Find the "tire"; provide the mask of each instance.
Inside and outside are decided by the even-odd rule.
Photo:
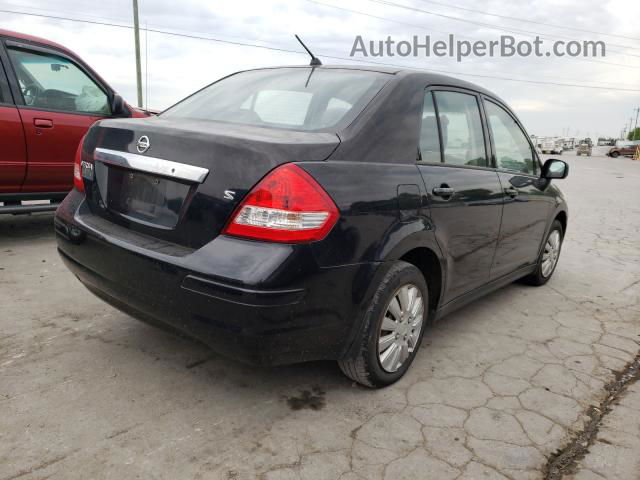
[[[558,220],[554,220],[550,230],[545,240],[543,248],[538,260],[535,271],[522,279],[524,283],[535,286],[541,286],[545,284],[549,281],[553,274],[557,265],[561,251],[563,239],[563,230],[562,225]],[[555,234],[557,232],[558,243],[555,252],[555,256],[550,271],[547,267],[545,258],[548,252],[548,245],[550,245],[550,241]]]
[[[346,376],[362,385],[373,388],[385,387],[399,380],[407,371],[418,352],[428,318],[428,309],[429,301],[427,284],[421,272],[413,265],[403,261],[397,261],[389,270],[380,283],[369,306],[363,316],[361,334],[346,356],[338,361],[340,368]],[[405,305],[395,303],[406,287],[416,300],[418,296],[413,287],[420,293],[422,301],[422,311],[419,331],[415,332],[419,314],[412,322],[410,317],[400,316],[401,322],[395,324],[397,330],[383,329],[383,319],[387,327],[393,324],[393,310],[398,311],[398,304],[404,310]],[[379,354],[380,338],[390,338],[385,349]],[[399,348],[398,359],[394,362],[392,356]],[[402,354],[409,355],[400,363]],[[403,297],[410,304],[411,298]],[[419,310],[414,303],[414,312]]]
[[[611,152],[610,155],[612,158],[616,158],[620,155],[619,152],[613,151],[615,152]]]

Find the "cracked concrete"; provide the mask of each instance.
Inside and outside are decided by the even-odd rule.
[[[427,479],[541,479],[550,455],[570,441],[587,419],[586,410],[605,398],[604,386],[640,351],[640,163],[622,158],[564,156],[571,164],[571,176],[560,184],[571,202],[570,223],[559,266],[551,283],[538,289],[515,283],[459,311],[427,329],[421,350],[407,376],[392,387],[377,391],[363,389],[346,380],[331,361],[267,369],[248,367],[214,355],[196,343],[176,338],[128,318],[90,295],[63,266],[55,253],[50,215],[0,217],[0,480],[48,478],[80,479],[163,478],[244,480],[333,479],[350,480]],[[634,478],[640,456],[640,388],[636,383],[604,419],[595,443],[570,475],[577,480]]]
[[[566,478],[574,480],[592,480],[613,479],[617,480],[640,479],[640,382],[631,386],[620,401],[604,419],[595,440],[585,457],[579,461],[574,473]]]

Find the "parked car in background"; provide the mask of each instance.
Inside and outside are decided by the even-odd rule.
[[[626,156],[633,156],[635,153],[638,146],[637,144],[620,144],[622,145],[615,146],[609,149],[606,155],[607,155],[613,158],[616,158],[621,155]],[[637,143],[640,144],[640,142]]]
[[[80,140],[94,121],[107,118],[146,117],[148,113],[130,106],[88,65],[70,50],[53,42],[32,36],[0,29],[0,136],[2,143],[0,150],[0,203],[0,213],[22,213],[55,209],[73,185],[73,160]],[[49,200],[51,204],[31,205],[21,203],[30,200]]]
[[[608,137],[599,137],[597,141],[597,145],[600,146],[611,146],[615,145],[615,139]]]
[[[134,121],[126,119],[98,121],[89,131],[76,157],[75,188],[56,211],[55,226],[60,255],[70,270],[98,297],[142,320],[171,327],[199,339],[221,353],[253,363],[271,365],[322,359],[336,359],[347,376],[364,385],[381,388],[403,376],[417,353],[426,324],[495,289],[522,278],[534,286],[546,283],[555,271],[567,225],[567,203],[553,179],[565,178],[569,168],[565,161],[550,159],[542,165],[524,128],[506,104],[488,90],[448,77],[420,72],[372,67],[323,66],[272,68],[236,73],[208,86],[155,117]]]
[[[540,148],[543,154],[556,154],[561,155],[563,152],[563,141],[555,138],[548,138],[543,139],[541,143]]]
[[[563,144],[563,150],[571,150],[575,148],[576,148],[576,142],[575,138],[566,138],[562,140]]]
[[[576,154],[577,156],[584,155],[591,156],[592,154],[592,146],[587,143],[580,143],[577,148],[576,150]]]

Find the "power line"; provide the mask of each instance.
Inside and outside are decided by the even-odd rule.
[[[448,19],[472,24],[500,31],[504,31],[513,33],[537,36],[541,38],[548,38],[552,39],[557,38],[568,40],[573,40],[573,38],[559,35],[542,34],[538,32],[527,30],[512,28],[506,28],[499,25],[472,20],[434,12],[407,5],[395,3],[387,0],[366,0],[370,2],[399,8],[415,12],[423,13]],[[629,49],[638,50],[640,48],[621,45],[611,44],[609,45]],[[640,57],[640,55],[621,52],[616,52],[624,55]]]
[[[372,63],[384,66],[389,66],[415,70],[420,70],[428,72],[441,73],[449,75],[458,75],[501,80],[534,84],[570,87],[615,91],[636,92],[640,92],[640,89],[632,89],[585,85],[565,83],[541,81],[520,79],[508,77],[496,76],[480,74],[463,73],[437,69],[429,69],[417,67],[411,67],[395,64],[370,61],[366,63]],[[332,57],[320,54],[328,58],[342,58],[340,57]]]
[[[332,8],[378,19],[388,22],[411,26],[432,31],[429,27],[403,22],[385,17],[381,17],[366,13],[361,11],[348,9],[316,0],[305,0],[311,3],[317,4]],[[598,63],[627,68],[640,69],[640,66],[623,64],[599,60],[583,58],[577,58],[574,60],[592,63]],[[471,38],[471,37],[463,35],[458,35],[462,38]],[[369,0],[374,2],[377,0]],[[438,33],[444,33],[443,31]],[[540,38],[546,38],[545,36]]]
[[[640,89],[632,89],[613,87],[596,86],[554,82],[541,81],[489,75],[457,72],[439,69],[430,69],[376,61],[357,59],[325,54],[319,52],[317,56],[338,60],[391,67],[452,75],[457,75],[533,84],[592,89],[612,91],[640,92]],[[307,56],[307,53],[302,51],[262,45],[246,42],[241,42],[221,39],[213,37],[207,37],[173,32],[149,28],[149,32],[180,37],[203,40],[245,47],[259,48],[272,51],[297,54]],[[132,26],[78,19],[69,17],[48,15],[6,10],[0,9],[0,12],[40,17],[76,22],[130,29],[134,29]]]
[[[120,26],[127,26],[132,23],[126,18],[112,16],[98,15],[82,12],[74,11],[73,14],[76,20],[85,20],[81,17],[86,17],[96,19],[103,21],[109,21],[116,22]],[[203,32],[196,32],[192,29],[187,30],[153,23],[147,23],[147,27],[155,27],[161,29],[168,29],[180,32],[191,32],[199,34]],[[51,15],[58,15],[63,12],[54,9],[40,8],[28,6],[28,10],[36,10],[47,13]],[[8,3],[1,7],[17,8],[21,8],[24,6]],[[224,38],[243,38],[233,35],[225,34]],[[27,14],[32,12],[20,12]],[[4,10],[0,10],[1,13]]]
[[[204,40],[235,45],[259,48],[276,51],[291,53],[304,53],[306,56],[306,52],[249,43],[220,39],[212,37],[206,37],[194,35],[149,28],[149,32],[181,37]],[[83,23],[129,29],[133,29],[133,26],[90,20],[81,19],[62,16],[39,14],[35,13],[0,9],[0,12],[31,16]]]
[[[378,16],[357,10],[350,9],[326,3],[316,0],[306,0],[306,1],[323,6],[333,8],[342,11],[364,16],[396,24],[427,30],[431,32],[447,34],[447,32],[445,32],[434,30],[425,26],[401,21],[384,17]],[[582,80],[583,82],[592,83],[600,83],[618,85],[630,85],[628,84],[617,84],[613,82],[607,82],[587,80]],[[640,66],[636,67],[631,65],[627,65],[611,63],[611,64],[629,68],[640,68]],[[471,39],[473,38],[465,35],[459,35],[460,38],[467,38]],[[576,81],[572,79],[557,77],[563,80]],[[603,62],[608,64],[611,62]]]
[[[574,40],[572,37],[556,34],[541,33],[539,32],[511,27],[505,27],[495,24],[482,22],[426,10],[408,5],[395,3],[387,0],[368,0],[368,1],[381,4],[405,9],[416,12],[423,13],[462,22],[474,24],[496,30],[514,33],[539,36],[540,38],[544,38],[570,40]],[[610,43],[607,45],[621,48],[635,50],[640,50],[640,48],[632,46],[615,44]],[[627,55],[631,56],[640,57],[640,55],[617,52],[623,55]]]
[[[351,10],[314,0],[306,0],[306,1],[324,6],[374,18],[385,21],[402,24],[419,28],[425,29],[426,27],[377,16],[355,10]],[[578,58],[574,60],[592,63],[598,63],[626,68],[640,69],[640,66],[630,65],[584,58]],[[47,18],[62,19],[69,19],[69,17],[64,17],[53,15],[38,14],[29,12],[5,10],[0,10],[2,12],[21,14]],[[113,26],[125,28],[133,28],[126,25],[80,19],[70,19],[74,21],[80,21],[100,25]],[[153,32],[170,35],[178,35],[177,33],[164,30],[155,29],[148,29]],[[225,42],[226,41],[233,44],[244,45],[243,42],[235,42],[230,41],[204,37],[204,40]],[[202,38],[191,34],[183,34],[184,37],[198,39]],[[270,47],[266,49],[278,51],[287,52],[290,50],[284,49],[278,49],[274,47]],[[613,83],[611,82],[605,82],[589,81],[589,83]],[[460,34],[462,38],[472,38]],[[344,59],[348,61],[357,61],[354,59]],[[266,48],[260,45],[256,45],[257,47]],[[100,18],[93,15],[89,15],[95,18]],[[42,11],[43,9],[36,9]]]
[[[571,30],[580,32],[612,37],[621,38],[637,41],[640,41],[640,38],[595,31],[565,26],[567,25],[559,25],[527,19],[497,14],[490,12],[482,11],[464,7],[438,2],[431,0],[420,0],[421,2],[433,4],[449,8],[461,10],[504,19],[512,20],[555,28],[560,28],[564,30]],[[624,47],[628,49],[633,47]]]

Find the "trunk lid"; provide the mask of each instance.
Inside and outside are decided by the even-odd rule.
[[[93,166],[83,167],[87,200],[92,213],[136,232],[192,248],[197,248],[214,239],[220,232],[237,206],[252,187],[268,172],[282,163],[326,160],[339,144],[339,137],[334,133],[285,130],[208,121],[165,119],[159,116],[143,119],[113,119],[99,122],[90,130],[84,143],[82,160]]]

